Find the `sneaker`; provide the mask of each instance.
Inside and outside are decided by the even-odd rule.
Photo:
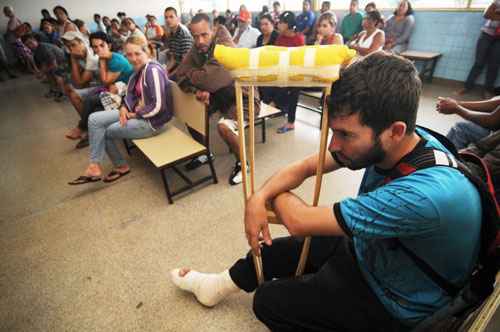
[[[242,173],[241,163],[239,162],[240,161],[236,162],[235,166],[230,176],[229,180],[229,184],[232,185],[236,185],[242,183],[243,178]],[[248,163],[247,164],[247,174],[248,174],[250,169]]]
[[[185,170],[190,171],[196,169],[205,164],[208,163],[209,160],[206,155],[202,155],[198,157],[193,159],[187,164],[185,166]],[[210,158],[212,161],[216,158],[215,157],[213,154],[210,154]]]
[[[234,169],[233,169],[229,178],[229,184],[232,185],[236,185],[241,183],[243,179],[242,178],[242,173],[241,164],[238,160],[238,162],[236,162]]]

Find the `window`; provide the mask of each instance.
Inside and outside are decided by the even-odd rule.
[[[472,0],[471,3],[471,8],[487,8],[492,2],[492,0]]]

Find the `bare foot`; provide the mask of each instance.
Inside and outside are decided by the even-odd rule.
[[[97,176],[101,176],[102,172],[102,171],[99,165],[91,163],[86,169],[84,173],[85,176],[92,176],[96,177]]]
[[[181,268],[180,270],[179,268],[179,273],[178,273],[180,277],[184,277],[186,274],[190,272],[190,269],[188,268]]]

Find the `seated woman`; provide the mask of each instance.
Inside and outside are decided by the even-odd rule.
[[[384,48],[384,50],[391,51],[398,54],[407,51],[411,35],[414,29],[415,23],[412,6],[408,0],[401,0],[397,8],[392,16],[387,21],[384,29],[386,37]]]
[[[349,47],[357,51],[361,56],[365,56],[373,52],[377,51],[382,50],[385,42],[385,32],[377,28],[381,19],[380,13],[376,10],[366,13],[362,23],[364,29],[353,41],[349,43]]]
[[[273,20],[271,14],[265,14],[260,17],[260,27],[261,35],[257,39],[256,47],[260,47],[270,45],[275,45],[276,40],[279,34],[274,28]]]
[[[336,17],[332,12],[325,12],[319,17],[316,28],[317,33],[316,38],[315,45],[330,45],[334,44],[343,45],[343,38],[341,34],[335,32],[337,24]]]
[[[116,139],[134,139],[151,137],[161,132],[164,126],[171,118],[173,114],[173,106],[167,92],[169,82],[165,71],[160,64],[150,59],[150,49],[147,43],[142,38],[132,37],[125,42],[124,47],[125,54],[134,68],[134,72],[130,78],[123,104],[119,109],[98,112],[91,114],[88,121],[90,149],[90,162],[83,175],[67,184],[78,185],[101,180],[102,172],[102,163],[105,153],[109,156],[114,166],[113,170],[102,180],[106,182],[112,182],[122,177],[130,172],[130,168],[120,153],[114,141]]]

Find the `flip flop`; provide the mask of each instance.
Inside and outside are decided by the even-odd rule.
[[[282,134],[288,132],[288,131],[292,131],[295,129],[292,127],[283,126],[279,128],[278,127],[277,132],[278,134]]]
[[[82,134],[78,135],[72,135],[71,130],[70,133],[65,134],[65,137],[69,139],[74,140],[82,139]]]
[[[103,180],[103,182],[108,183],[113,182],[126,175],[130,173],[130,170],[124,172],[120,172],[115,170],[112,170]],[[117,177],[112,177],[115,176]]]
[[[88,183],[97,182],[101,180],[101,177],[99,176],[87,176],[83,175],[85,176],[81,176],[74,180],[70,182],[68,182],[68,185],[79,185]]]

